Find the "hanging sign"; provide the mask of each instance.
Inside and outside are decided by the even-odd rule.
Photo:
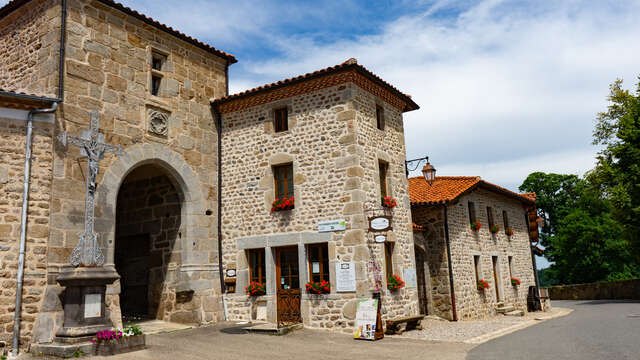
[[[377,232],[384,231],[392,230],[391,223],[391,216],[372,216],[374,217],[369,217],[369,231]]]
[[[337,262],[336,265],[336,280],[337,284],[336,289],[337,292],[356,292],[355,262]]]
[[[376,235],[374,238],[375,242],[378,243],[384,243],[386,240],[386,235]]]
[[[345,219],[336,219],[338,220],[319,221],[318,224],[318,232],[327,232],[345,230],[346,228],[346,223]]]

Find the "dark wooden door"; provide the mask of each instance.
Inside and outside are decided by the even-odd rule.
[[[142,234],[132,236],[120,237],[116,239],[115,256],[115,263],[117,271],[121,277],[120,282],[121,291],[120,296],[120,304],[123,317],[130,318],[147,317],[149,314],[148,303],[149,279],[149,269],[151,265],[150,248],[150,239],[149,234]]]
[[[501,301],[499,287],[499,279],[500,277],[498,269],[498,258],[495,256],[492,257],[493,268],[494,280],[496,296],[496,301]]]
[[[420,314],[428,315],[428,305],[426,277],[425,264],[425,259],[426,255],[422,249],[416,246],[415,248],[416,266],[416,271],[418,290],[419,302],[420,310]]]
[[[298,251],[297,247],[276,248],[277,303],[277,311],[278,327],[301,322],[300,303],[300,295],[301,295],[299,274]]]

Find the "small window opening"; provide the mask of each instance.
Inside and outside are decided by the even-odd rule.
[[[489,227],[491,227],[495,225],[494,216],[492,207],[487,207],[487,211],[488,223]]]
[[[379,164],[379,176],[380,188],[381,200],[381,204],[384,204],[384,198],[388,196],[387,189],[387,180],[388,164],[384,162],[380,161]]]
[[[293,173],[293,168],[292,164],[273,166],[274,177],[275,183],[275,193],[276,199],[288,198],[294,196]]]
[[[509,235],[510,227],[508,216],[508,215],[507,211],[503,210],[502,214],[503,218],[503,222],[505,234]]]
[[[152,69],[159,71],[162,71],[167,58],[166,56],[155,52],[153,52],[152,55]]]
[[[384,244],[385,256],[385,266],[387,281],[393,274],[393,255],[394,243],[390,242],[385,242]]]
[[[384,130],[385,124],[384,110],[382,106],[376,105],[376,116],[377,128],[380,130]]]
[[[288,109],[285,107],[282,108],[276,109],[275,108],[274,112],[275,132],[280,132],[287,131],[288,129]]]
[[[475,273],[476,285],[481,278],[481,266],[480,257],[479,255],[475,255],[474,258],[474,265]]]
[[[513,256],[508,256],[509,271],[510,277],[513,277]]]
[[[468,202],[468,206],[469,218],[470,224],[474,223],[476,221],[475,206],[473,202],[469,201]]]
[[[162,77],[154,74],[151,79],[151,94],[155,96],[158,96],[159,94],[161,85]]]
[[[250,278],[250,282],[266,283],[265,260],[265,249],[252,249],[248,250]]]
[[[310,279],[315,282],[325,281],[329,282],[329,270],[328,247],[328,243],[322,243],[320,244],[312,244],[308,246],[309,268]]]

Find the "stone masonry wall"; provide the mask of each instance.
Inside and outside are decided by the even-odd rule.
[[[428,273],[429,278],[426,282],[428,289],[428,306],[429,314],[436,315],[451,320],[453,319],[451,303],[448,263],[447,252],[444,230],[444,217],[443,208],[439,206],[414,206],[412,209],[412,218],[414,223],[421,225],[425,227],[425,231],[419,232],[414,232],[415,245],[423,248],[426,256],[425,258],[426,262],[425,269]]]
[[[402,113],[389,109],[387,135],[372,135],[369,106],[375,101],[351,82],[279,101],[234,112],[223,115],[223,242],[223,267],[238,269],[236,293],[227,295],[230,320],[252,320],[256,303],[268,303],[269,321],[275,320],[275,290],[267,289],[267,295],[254,299],[243,294],[248,278],[248,265],[244,250],[238,250],[238,242],[254,238],[267,239],[288,235],[316,233],[318,221],[345,218],[347,230],[327,233],[331,288],[330,295],[309,295],[302,292],[302,316],[305,326],[313,328],[331,328],[350,332],[354,324],[356,297],[369,297],[372,286],[366,269],[371,247],[382,267],[385,259],[380,245],[372,245],[372,235],[367,233],[365,205],[379,205],[378,155],[390,162],[389,189],[399,201],[399,207],[393,210],[395,229],[388,234],[390,239],[396,241],[395,264],[397,273],[402,274],[403,268],[414,268],[409,218],[407,184],[400,162],[404,164],[404,144],[402,134]],[[293,163],[295,209],[285,212],[269,212],[274,199],[272,165]],[[397,296],[383,292],[384,318],[417,312],[415,289],[403,289]],[[339,261],[355,261],[357,290],[353,293],[336,293],[334,265]],[[289,131],[273,133],[273,109],[287,105],[289,113]],[[307,282],[306,271],[301,271],[300,284]],[[383,148],[379,153],[375,148],[376,142]],[[304,268],[308,265],[301,262],[300,267]]]
[[[0,20],[0,89],[52,97],[57,97],[60,35],[60,25],[61,15],[59,0],[36,0],[28,3]]]
[[[11,346],[13,333],[17,274],[19,247],[25,153],[26,129],[26,121],[19,121],[0,118],[0,195],[0,249],[0,354],[4,346]],[[31,176],[26,243],[21,331],[20,346],[27,346],[34,331],[34,322],[41,303],[46,285],[46,255],[49,232],[50,191],[52,172],[52,141],[53,125],[48,123],[34,122],[32,146]]]
[[[65,98],[55,133],[65,131],[76,137],[89,128],[90,110],[97,110],[100,115],[100,132],[105,133],[107,143],[121,146],[124,152],[118,157],[108,153],[100,163],[96,204],[96,227],[107,262],[113,262],[116,196],[120,184],[128,173],[140,164],[153,163],[163,168],[174,177],[186,199],[182,211],[182,242],[179,255],[170,264],[178,269],[176,291],[194,291],[198,295],[211,297],[207,304],[193,303],[192,317],[182,317],[174,321],[212,323],[223,317],[219,296],[217,233],[217,137],[209,100],[226,94],[225,60],[97,1],[68,0],[68,9],[65,78]],[[57,142],[54,148],[51,229],[48,253],[48,290],[51,294],[61,291],[55,280],[60,266],[68,262],[70,252],[78,241],[77,233],[83,229],[86,161],[77,147],[64,148]],[[150,94],[152,50],[167,56],[161,70],[163,80],[158,97]],[[120,324],[118,297],[120,290],[117,284],[107,289],[107,302],[111,316],[116,324]],[[41,319],[50,323],[53,316],[61,311],[60,303],[52,295],[51,312]],[[150,123],[150,117],[155,114],[168,120],[153,128]],[[56,320],[46,332],[51,335],[61,323]]]
[[[449,206],[448,213],[454,277],[454,285],[456,292],[456,306],[459,319],[475,319],[493,315],[497,304],[492,261],[492,256],[498,256],[499,287],[504,303],[526,311],[528,287],[535,285],[529,242],[528,228],[525,219],[525,209],[520,202],[483,189],[479,189],[459,199],[457,204]],[[484,292],[477,290],[475,282],[474,255],[480,255],[482,272],[479,276],[489,282],[490,288]],[[482,224],[482,228],[476,233],[470,229],[468,209],[468,201],[475,202],[476,220]],[[490,233],[487,218],[487,206],[492,206],[496,225],[500,225],[500,231],[496,234]],[[504,232],[502,210],[508,211],[509,223],[515,234],[509,238]],[[521,286],[511,286],[508,261],[508,256],[513,256],[513,275],[521,280]]]

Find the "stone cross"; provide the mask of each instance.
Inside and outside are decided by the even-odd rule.
[[[97,188],[96,180],[99,170],[99,161],[103,159],[105,153],[113,153],[117,155],[121,153],[121,149],[120,145],[116,146],[105,143],[105,135],[98,132],[99,126],[99,115],[97,111],[91,111],[90,130],[84,130],[81,137],[70,136],[65,132],[58,136],[58,140],[66,147],[67,142],[81,148],[81,154],[87,157],[88,161],[86,183],[85,215],[84,222],[84,232],[78,232],[79,240],[70,257],[70,263],[75,266],[84,265],[102,265],[104,262],[104,257],[98,245],[97,236],[99,235],[94,232],[94,226],[95,220],[94,216],[96,188]]]

